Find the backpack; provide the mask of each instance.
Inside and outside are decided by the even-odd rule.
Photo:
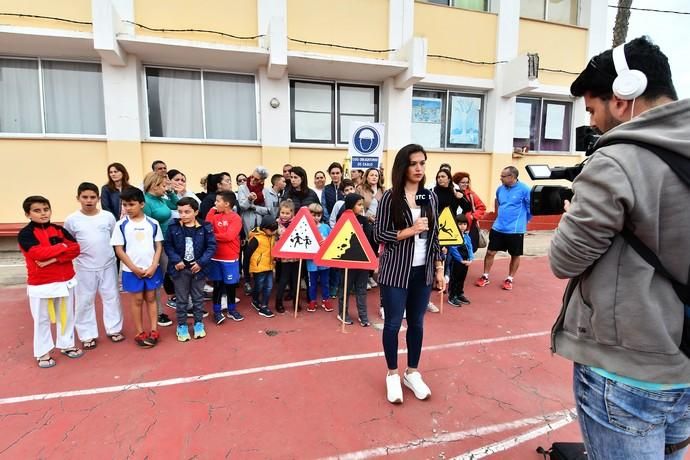
[[[571,442],[555,442],[547,451],[541,447],[537,447],[536,451],[544,456],[544,459],[557,460],[587,460],[587,454],[583,443]]]
[[[657,255],[638,238],[626,224],[621,232],[621,234],[628,244],[650,265],[654,268],[656,272],[670,281],[676,294],[684,304],[684,319],[681,343],[679,348],[690,359],[690,263],[685,284],[677,280],[663,267]],[[606,145],[623,144],[632,144],[643,148],[653,153],[667,164],[671,169],[686,185],[690,186],[690,160],[676,153],[657,146],[638,141],[615,141],[596,147],[600,148]]]

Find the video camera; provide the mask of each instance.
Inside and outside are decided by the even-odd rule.
[[[561,214],[564,210],[564,201],[572,199],[573,193],[571,188],[562,186],[548,185],[534,185],[531,191],[530,198],[531,215],[550,215]],[[526,170],[532,180],[567,180],[572,182],[581,171],[587,159],[575,166],[567,167],[558,166],[552,167],[544,164],[538,165],[527,165]],[[593,153],[600,134],[594,129],[589,126],[581,126],[576,129],[576,150],[585,152],[587,157]]]

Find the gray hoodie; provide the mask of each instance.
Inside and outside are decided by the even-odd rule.
[[[619,144],[604,147],[596,151],[573,183],[574,196],[568,212],[564,214],[551,242],[550,257],[552,271],[558,278],[571,278],[563,298],[563,306],[552,332],[552,351],[570,360],[642,381],[673,384],[690,383],[690,359],[679,350],[684,316],[683,306],[668,280],[660,275],[627,244],[619,232],[626,223],[641,240],[658,255],[664,267],[680,282],[686,282],[690,260],[690,190],[665,163],[653,153],[634,145]],[[690,100],[683,100],[654,108],[604,134],[599,144],[615,140],[635,140],[657,145],[690,158]]]

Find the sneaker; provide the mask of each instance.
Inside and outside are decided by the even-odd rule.
[[[177,340],[180,342],[185,342],[190,340],[190,336],[187,324],[183,324],[185,325],[178,325],[177,328],[176,332]]]
[[[457,300],[462,304],[470,304],[471,302],[464,294],[459,296],[458,295]]]
[[[236,310],[228,310],[227,315],[228,318],[238,322],[244,320],[244,317]]]
[[[276,305],[275,309],[279,314],[283,314],[285,313],[285,309],[283,305],[281,304],[277,305]]]
[[[370,288],[374,288],[378,286],[377,282],[375,281],[373,277],[369,277],[368,282],[368,284],[372,287]]]
[[[462,302],[460,301],[458,297],[453,297],[448,299],[448,302],[451,306],[458,307],[462,306]]]
[[[251,306],[258,312],[260,311],[261,305],[257,302],[253,300],[251,302]]]
[[[427,306],[427,311],[431,313],[438,313],[440,312],[439,308],[434,304],[435,303],[429,302]]]
[[[177,308],[177,304],[176,297],[172,296],[174,297],[167,298],[169,299],[166,302],[166,306],[171,307],[169,308],[175,309]]]
[[[333,311],[333,307],[330,305],[330,301],[327,299],[325,300],[323,300],[321,306],[326,312],[331,312]]]
[[[140,346],[145,348],[149,348],[152,346],[148,341],[148,335],[146,332],[142,332],[134,337],[135,342]]]
[[[344,323],[348,325],[352,325],[353,323],[353,321],[348,317],[346,317],[344,321]],[[337,319],[341,322],[343,322],[343,320],[341,315],[340,312],[337,316]]]
[[[244,294],[247,296],[251,295],[252,291],[252,287],[250,283],[249,282],[245,282],[244,285]]]
[[[226,319],[224,315],[222,313],[218,312],[219,313],[214,313],[214,320],[216,324],[217,325],[218,325],[222,324],[225,320]]]
[[[483,287],[489,284],[490,284],[490,282],[489,278],[483,275],[475,282],[475,285],[479,287]]]
[[[171,326],[173,323],[171,319],[164,313],[162,313],[158,316],[157,323],[160,326],[165,326],[163,327]]]
[[[359,321],[360,325],[363,327],[368,327],[370,326],[370,322],[368,320],[364,319],[364,320],[360,318]]]
[[[419,372],[415,371],[410,373],[405,372],[403,378],[403,382],[405,386],[412,390],[416,398],[422,400],[427,399],[431,394],[429,387],[425,384]]]
[[[383,306],[382,308],[381,306],[379,310],[380,316],[381,319],[385,319],[384,310]]]
[[[204,310],[202,316],[203,318],[207,318],[209,316],[209,312],[208,312]],[[193,312],[189,311],[187,313],[187,317],[189,318],[193,318],[194,316]]]
[[[198,322],[194,324],[194,339],[199,339],[203,338],[207,335],[206,334],[204,326],[202,322]]]
[[[509,279],[505,279],[502,286],[502,289],[507,290],[509,291],[513,289],[513,281]]]
[[[371,290],[372,286],[369,280],[367,282],[366,288],[367,290]]]
[[[307,312],[315,312],[317,308],[316,303],[316,301],[309,301],[309,303],[307,307]]]
[[[240,303],[240,301],[241,299],[237,297],[235,297],[235,304]]]
[[[387,399],[390,403],[397,404],[401,404],[403,401],[403,396],[401,383],[399,374],[394,374],[392,375],[387,375],[386,380],[387,395]]]
[[[271,318],[275,316],[273,312],[266,306],[264,305],[259,308],[258,313],[259,315],[267,318]]]
[[[158,342],[160,339],[160,334],[156,329],[155,331],[151,331],[146,340],[150,345],[151,346],[155,346]]]

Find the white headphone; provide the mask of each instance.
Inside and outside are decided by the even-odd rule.
[[[612,88],[614,95],[623,100],[633,100],[643,94],[647,86],[647,78],[643,72],[629,68],[625,55],[624,46],[626,44],[622,44],[613,49],[612,54],[614,64],[617,75],[613,83]]]

